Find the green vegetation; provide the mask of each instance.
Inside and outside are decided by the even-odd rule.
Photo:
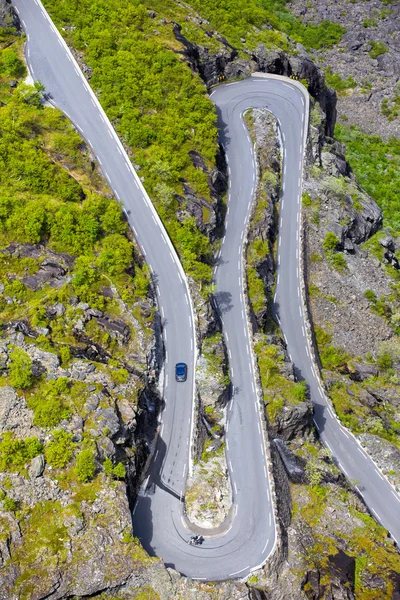
[[[369,52],[371,58],[375,59],[379,57],[379,56],[388,52],[388,48],[386,44],[384,42],[380,41],[373,41],[371,50]]]
[[[306,382],[295,383],[287,379],[281,371],[281,367],[284,357],[278,346],[267,343],[267,338],[263,335],[259,335],[255,348],[263,393],[264,400],[268,417],[271,423],[275,422],[278,415],[286,404],[297,404],[306,399]]]
[[[332,575],[329,556],[337,554],[338,539],[345,543],[345,550],[347,554],[354,557],[356,561],[355,588],[354,592],[356,597],[365,600],[379,599],[388,600],[392,598],[394,587],[392,573],[399,571],[399,556],[394,545],[387,535],[387,531],[366,513],[358,511],[355,507],[352,495],[347,492],[324,484],[306,487],[302,486],[291,486],[294,504],[294,521],[293,526],[301,528],[305,525],[315,541],[304,546],[301,554],[306,563],[305,570],[319,571],[324,586],[329,587]],[[378,576],[383,585],[373,591],[367,582]]]
[[[190,4],[230,41],[237,45],[241,45],[240,38],[245,37],[248,46],[253,47],[258,43],[263,42],[269,46],[276,45],[284,48],[284,37],[277,35],[279,31],[288,35],[296,41],[300,42],[308,49],[318,49],[330,47],[337,43],[345,32],[343,28],[337,24],[326,20],[317,25],[313,24],[304,24],[287,10],[285,0],[236,0],[230,1],[226,0],[216,3],[211,0],[192,0]],[[264,25],[269,23],[278,31],[273,32],[263,29]]]
[[[377,27],[377,19],[373,17],[364,19],[362,24],[364,28]]]
[[[125,479],[126,475],[126,469],[124,465],[120,462],[114,465],[110,458],[106,458],[103,464],[103,468],[105,473],[109,476],[118,479]]]
[[[336,250],[339,243],[339,240],[336,235],[332,232],[327,232],[323,241],[323,247],[326,252],[332,251]]]
[[[30,461],[30,460],[43,452],[43,446],[36,436],[23,439],[18,439],[14,437],[14,433],[10,431],[2,433],[0,440],[0,471],[18,471],[24,468]]]
[[[346,78],[341,78],[339,74],[333,72],[330,66],[328,66],[325,71],[326,83],[337,91],[339,92],[343,92],[348,89],[357,87],[357,83],[354,78],[350,76]]]
[[[322,367],[329,370],[337,370],[342,371],[347,369],[352,357],[346,353],[344,349],[336,347],[331,344],[332,339],[332,335],[324,330],[320,327],[316,326],[314,330]]]
[[[83,482],[87,482],[94,477],[96,469],[93,451],[89,449],[83,449],[78,455],[76,459],[76,469],[78,481]]]
[[[31,386],[33,380],[32,369],[32,362],[28,354],[20,348],[15,348],[12,352],[10,358],[10,364],[8,370],[10,381],[10,383],[13,387],[25,389]]]
[[[214,377],[216,377],[218,384],[228,386],[230,381],[229,376],[225,371],[225,356],[223,348],[223,338],[221,333],[217,332],[212,335],[204,338],[202,348],[202,354],[207,362],[207,366]]]
[[[388,121],[393,121],[399,116],[400,112],[400,83],[398,83],[391,98],[384,98],[382,102],[381,111],[383,115],[387,117]]]
[[[340,272],[342,272],[347,268],[347,264],[343,254],[344,253],[336,252],[336,249],[339,243],[339,240],[333,232],[327,232],[323,241],[323,247],[325,251],[327,260],[329,265]]]
[[[70,42],[78,50],[84,52],[86,62],[94,69],[91,84],[98,94],[104,108],[124,141],[131,149],[149,194],[154,201],[171,237],[179,252],[187,272],[200,282],[210,283],[211,279],[211,267],[203,262],[211,258],[211,248],[208,239],[199,232],[191,217],[179,222],[176,215],[179,206],[176,195],[183,196],[183,181],[199,195],[211,200],[207,174],[193,165],[189,152],[194,151],[200,152],[209,170],[213,167],[217,145],[216,115],[202,82],[173,51],[179,46],[174,37],[171,23],[159,24],[160,36],[154,36],[154,20],[149,17],[144,5],[130,2],[122,9],[120,2],[101,0],[94,2],[86,0],[78,5],[50,0],[45,4],[59,25],[75,25],[68,33]],[[126,244],[117,250],[121,258],[115,263],[116,246],[111,241],[99,257],[101,266],[112,274],[126,267],[129,252]],[[173,3],[167,3],[166,9],[173,11]],[[109,252],[115,257],[110,262]]]
[[[72,441],[73,435],[61,429],[52,432],[52,440],[46,445],[45,452],[45,457],[48,464],[55,468],[62,468],[72,459],[74,445]]]
[[[145,588],[141,588],[136,595],[135,594],[134,600],[159,600],[160,596],[150,587],[146,586]]]
[[[336,125],[336,135],[338,139],[346,144],[346,155],[353,169],[359,183],[374,199],[383,211],[386,226],[390,227],[394,233],[400,232],[400,203],[398,199],[398,192],[400,184],[400,141],[394,138],[384,141],[379,136],[364,134],[356,126],[346,127],[342,125]]]
[[[53,427],[59,424],[62,419],[67,419],[70,415],[70,411],[67,406],[66,399],[69,394],[69,382],[67,378],[60,378],[56,380],[51,380],[42,386],[27,399],[28,406],[34,411],[34,423],[39,426],[44,428]]]

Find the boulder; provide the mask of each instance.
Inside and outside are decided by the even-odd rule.
[[[29,476],[31,480],[35,479],[41,476],[44,470],[45,465],[45,461],[44,456],[41,454],[32,459],[28,470]]]
[[[363,381],[373,376],[377,376],[379,372],[378,368],[375,364],[354,362],[356,363],[353,363],[354,371],[350,374],[350,378],[355,381]]]
[[[28,346],[26,350],[33,362],[38,363],[47,374],[53,373],[60,365],[60,360],[57,354],[50,352],[44,351],[37,347],[32,345],[33,346]]]
[[[276,424],[275,428],[278,434],[283,440],[287,441],[299,436],[304,436],[304,434],[308,433],[312,427],[312,418],[313,410],[311,405],[305,401],[292,406],[285,406],[276,418]]]
[[[8,355],[7,345],[2,345],[1,347],[0,345],[0,373],[6,370],[7,367]]]
[[[282,439],[276,438],[273,441],[278,451],[286,471],[289,478],[292,483],[306,483],[307,480],[304,469],[304,462],[299,459],[288,447]]]

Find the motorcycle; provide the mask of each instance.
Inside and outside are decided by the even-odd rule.
[[[189,545],[201,545],[204,540],[203,536],[196,535],[192,535],[188,541]]]

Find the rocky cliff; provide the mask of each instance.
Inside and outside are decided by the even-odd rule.
[[[398,3],[385,1],[356,2],[320,0],[312,0],[306,4],[293,0],[289,5],[292,12],[297,15],[306,23],[316,23],[326,19],[339,24],[347,30],[338,44],[330,49],[326,48],[314,51],[313,58],[317,65],[324,70],[328,68],[331,74],[330,79],[338,90],[338,101],[339,123],[359,125],[366,132],[375,133],[385,138],[400,135],[400,121],[398,117],[400,100],[398,83],[400,74],[400,41],[399,37],[400,23],[400,7]]]

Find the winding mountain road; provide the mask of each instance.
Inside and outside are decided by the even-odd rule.
[[[260,74],[241,82],[220,86],[211,94],[219,115],[220,135],[229,161],[230,181],[226,231],[216,272],[217,300],[221,313],[228,352],[234,393],[227,415],[227,456],[233,492],[233,506],[225,527],[217,535],[208,536],[200,547],[188,546],[190,531],[183,512],[183,500],[190,459],[196,352],[193,310],[185,276],[175,251],[154,208],[111,125],[61,37],[38,0],[12,0],[27,34],[26,57],[33,77],[44,84],[55,105],[67,115],[89,143],[115,194],[122,202],[131,227],[153,273],[162,322],[165,347],[164,382],[164,408],[149,475],[141,490],[133,515],[134,532],[149,552],[161,556],[166,564],[193,578],[212,580],[242,578],[264,563],[274,549],[277,539],[260,413],[256,393],[249,334],[244,307],[242,257],[244,232],[255,187],[255,159],[251,142],[243,121],[243,112],[250,107],[267,107],[279,120],[283,146],[283,184],[278,259],[278,276],[274,309],[280,320],[292,359],[299,375],[307,380],[315,410],[315,421],[322,439],[348,477],[358,481],[358,489],[383,525],[387,527],[395,538],[400,539],[400,499],[350,433],[339,424],[332,411],[311,361],[301,292],[299,263],[300,245],[299,239],[303,150],[308,123],[307,96],[289,80]],[[175,383],[174,364],[183,360],[188,364],[188,380],[184,383]]]

